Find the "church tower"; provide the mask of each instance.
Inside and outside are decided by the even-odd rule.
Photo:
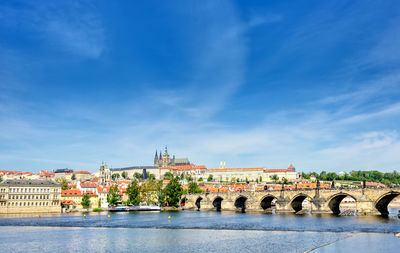
[[[170,162],[170,157],[168,153],[167,146],[165,146],[165,150],[163,155],[162,158],[162,167],[168,167],[168,166]]]
[[[106,185],[109,183],[107,182],[111,180],[111,172],[108,167],[106,163],[102,162],[102,165],[100,166],[99,175],[99,183],[102,185]]]
[[[159,164],[159,160],[157,152],[157,149],[156,151],[154,161],[154,166],[158,166]]]

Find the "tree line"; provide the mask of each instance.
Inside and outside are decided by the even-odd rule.
[[[310,179],[311,176],[314,176],[317,180],[324,181],[340,180],[349,181],[363,181],[363,180],[371,182],[378,182],[382,183],[386,185],[400,184],[400,174],[396,171],[384,173],[376,170],[366,171],[359,170],[357,171],[352,171],[349,173],[345,173],[340,175],[334,172],[329,172],[323,171],[320,173],[314,172],[306,173],[302,172],[302,177],[305,179]]]
[[[136,179],[132,180],[127,189],[128,201],[124,204],[138,205],[141,203],[151,204],[158,203],[164,206],[177,206],[181,199],[182,194],[189,193],[198,193],[203,191],[199,187],[196,182],[191,182],[187,191],[184,191],[179,181],[180,177],[176,177],[172,176],[172,177],[164,189],[163,186],[163,181],[161,180],[157,182],[154,180],[150,180],[139,185],[139,181]],[[115,186],[111,186],[107,195],[107,200],[110,206],[116,206],[120,201],[120,193],[117,185],[113,185]]]

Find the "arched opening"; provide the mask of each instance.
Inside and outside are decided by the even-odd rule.
[[[243,196],[239,196],[241,197],[237,198],[234,204],[236,208],[240,211],[244,213],[246,208],[246,204],[247,198]]]
[[[204,199],[202,197],[198,197],[195,203],[196,206],[199,210],[201,206],[201,201]]]
[[[334,214],[350,215],[354,215],[356,213],[357,207],[355,198],[349,195],[345,194],[339,194],[331,198],[328,204],[329,207],[333,213]]]
[[[270,195],[264,196],[260,203],[261,208],[265,211],[268,212],[272,212],[272,209],[275,208],[275,204],[277,200],[274,196]]]
[[[299,194],[293,198],[291,202],[291,206],[296,213],[309,209],[310,209],[310,197],[304,194]]]
[[[180,206],[183,207],[186,205],[187,198],[185,197],[183,198],[182,198],[180,202]]]
[[[215,198],[213,202],[214,209],[215,207],[216,209],[216,211],[221,211],[221,209],[223,198],[222,198],[218,196],[218,197]]]
[[[386,194],[383,196],[376,202],[375,206],[378,211],[383,215],[385,215],[385,216],[390,214],[390,212],[389,208],[392,201],[393,200],[400,195],[400,193],[398,192],[388,192],[390,193]],[[400,202],[400,198],[398,201]]]

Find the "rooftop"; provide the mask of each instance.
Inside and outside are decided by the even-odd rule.
[[[207,171],[216,171],[214,172],[221,171],[244,171],[259,170],[264,170],[264,168],[220,168],[216,169],[210,169]]]
[[[7,180],[6,180],[1,183],[0,184],[2,186],[49,186],[60,187],[61,185],[49,180],[29,180],[13,179],[9,179]]]
[[[158,167],[154,166],[131,166],[133,167],[117,168],[110,168],[111,171],[118,171],[131,170],[135,170],[142,169],[140,170],[147,169],[158,169]]]

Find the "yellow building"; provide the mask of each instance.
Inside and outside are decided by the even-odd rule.
[[[84,209],[82,205],[81,204],[82,198],[84,194],[78,189],[70,189],[66,190],[62,190],[61,199],[62,204],[65,209],[71,210],[75,209],[80,210]],[[89,209],[94,208],[98,208],[102,207],[98,205],[99,203],[99,199],[97,194],[87,191],[89,192],[85,192],[90,196],[90,201],[91,203]]]
[[[61,185],[47,180],[13,180],[6,180],[0,183],[0,214],[35,213],[61,213]]]

